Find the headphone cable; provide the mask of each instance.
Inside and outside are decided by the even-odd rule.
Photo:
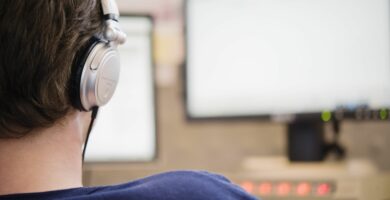
[[[91,120],[89,126],[86,138],[84,145],[82,156],[82,161],[84,164],[86,149],[87,149],[87,145],[89,140],[89,137],[91,132],[96,118],[99,110],[99,107],[96,106],[92,108]]]

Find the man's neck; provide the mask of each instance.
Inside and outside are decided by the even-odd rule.
[[[82,152],[81,147],[83,140],[83,135],[86,128],[83,122],[82,113],[76,113],[66,120],[50,128],[45,129],[32,134],[20,139],[0,139],[0,195],[9,194],[39,192],[80,187],[82,186],[82,163],[81,156]]]

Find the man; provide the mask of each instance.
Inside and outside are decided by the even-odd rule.
[[[84,88],[74,91],[77,86],[73,81],[82,85],[85,71],[79,73],[77,65],[80,60],[87,64],[91,56],[91,69],[96,56],[92,55],[99,44],[105,54],[115,53],[115,45],[121,43],[120,34],[107,33],[107,24],[116,23],[115,12],[110,12],[109,0],[49,0],[0,0],[0,200],[13,199],[78,199],[82,200],[97,199],[172,200],[251,200],[256,199],[231,183],[223,177],[205,172],[196,172],[186,171],[165,173],[120,185],[100,187],[82,187],[82,148],[88,135],[91,122],[91,110],[96,111],[99,101],[89,105],[82,96],[79,103],[75,103],[75,95],[82,92]],[[97,42],[90,42],[96,36],[105,37]],[[92,92],[86,92],[89,98]],[[83,80],[78,82],[76,76]]]

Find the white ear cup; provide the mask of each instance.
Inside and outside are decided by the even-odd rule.
[[[99,107],[105,105],[110,100],[114,93],[119,79],[120,67],[120,61],[119,54],[116,48],[112,48],[108,43],[99,42],[91,51],[83,67],[80,84],[80,98],[82,107],[86,110],[90,110],[97,105]]]

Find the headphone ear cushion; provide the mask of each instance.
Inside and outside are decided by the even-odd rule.
[[[85,64],[91,54],[91,53],[95,46],[101,42],[102,42],[102,40],[96,37],[92,37],[76,54],[73,64],[68,89],[70,100],[71,103],[73,107],[81,111],[87,111],[83,106],[81,100],[80,92],[80,88],[82,76],[82,74],[84,70]]]

